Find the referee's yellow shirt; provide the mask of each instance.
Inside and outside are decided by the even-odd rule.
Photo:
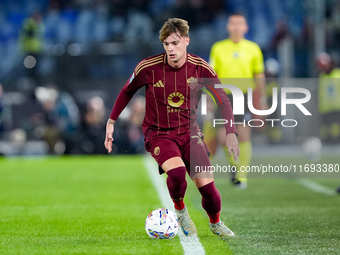
[[[263,73],[264,69],[263,56],[260,48],[257,43],[244,39],[235,44],[231,39],[224,39],[226,40],[219,41],[214,44],[211,49],[209,62],[216,72],[220,79],[227,78],[246,78],[244,79],[238,79],[232,80],[234,85],[238,86],[244,93],[247,93],[248,86],[254,88],[255,84],[253,80],[255,74]],[[231,91],[226,90],[227,94]]]
[[[327,113],[340,111],[340,68],[336,68],[329,74],[322,73],[321,76],[320,74],[318,93],[318,107],[321,114],[325,114]]]

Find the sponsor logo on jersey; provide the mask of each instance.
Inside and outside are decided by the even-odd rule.
[[[168,113],[180,112],[182,111],[189,110],[187,109],[175,108],[170,106],[167,106],[167,109]]]
[[[171,93],[168,97],[167,100],[170,106],[175,107],[180,107],[184,102],[185,97],[184,97],[182,93],[176,92]]]

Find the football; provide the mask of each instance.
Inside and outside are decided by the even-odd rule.
[[[153,239],[171,239],[175,237],[177,235],[178,231],[179,225],[177,217],[175,213],[167,209],[161,208],[160,208],[151,212],[147,217],[145,223],[145,229],[148,236]]]
[[[302,145],[302,149],[306,156],[311,160],[315,162],[319,160],[321,158],[322,152],[322,143],[319,138],[315,137],[309,137],[304,141]]]

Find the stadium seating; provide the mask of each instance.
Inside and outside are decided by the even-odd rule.
[[[13,1],[0,1],[0,51],[1,55],[0,62],[0,68],[6,66],[1,76],[7,75],[6,70],[13,66],[8,64],[12,58],[16,59],[20,56],[18,52],[13,51],[14,47],[18,49],[18,35],[24,19],[37,10],[42,11],[45,30],[45,37],[46,49],[51,45],[59,43],[66,45],[71,42],[77,42],[85,44],[96,42],[106,42],[112,40],[122,40],[125,34],[131,35],[124,38],[135,38],[137,30],[143,35],[142,39],[149,41],[152,49],[160,50],[158,47],[153,47],[152,38],[157,37],[158,30],[149,22],[150,16],[153,20],[158,15],[175,4],[175,0],[152,0],[145,15],[138,12],[129,12],[128,18],[111,14],[107,5],[94,7],[74,5],[65,7],[59,10],[49,6],[49,0],[17,0]],[[264,51],[271,46],[271,41],[276,29],[275,24],[285,17],[289,29],[294,36],[299,36],[302,30],[303,22],[303,7],[300,1],[289,0],[285,1],[275,0],[225,0],[225,12],[216,16],[210,24],[201,24],[192,34],[196,41],[192,46],[193,52],[207,58],[210,46],[214,41],[222,39],[226,36],[225,28],[228,12],[240,11],[248,17],[250,30],[246,37],[258,43]],[[139,21],[139,26],[131,25],[132,21]],[[206,36],[196,36],[199,32]],[[159,52],[149,52],[154,55]],[[201,49],[196,45],[202,45]]]

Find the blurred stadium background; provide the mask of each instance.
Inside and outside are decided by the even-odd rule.
[[[143,58],[163,51],[162,46],[158,39],[158,31],[165,20],[175,16],[189,20],[191,43],[188,51],[208,60],[211,45],[218,40],[224,39],[227,35],[225,28],[228,15],[233,12],[241,12],[246,15],[250,28],[247,38],[259,44],[275,78],[317,78],[319,74],[316,63],[317,54],[327,51],[337,64],[340,58],[340,1],[336,0],[145,0],[75,0],[71,1],[57,0],[9,0],[0,2],[0,82],[2,86],[0,93],[0,153],[7,155],[84,154],[96,154],[105,153],[103,146],[105,122],[121,86],[130,76],[135,65]],[[291,80],[289,86],[306,87],[311,91],[313,97],[307,106],[313,113],[312,117],[302,119],[297,128],[289,131],[282,130],[278,138],[273,138],[263,132],[254,137],[255,144],[279,143],[284,144],[299,144],[310,136],[318,136],[320,119],[317,108],[317,80],[312,79],[308,82],[304,80]],[[144,102],[142,97],[135,97],[128,110],[124,112],[117,126],[115,136],[115,153],[143,153],[143,139],[140,127],[142,119]],[[293,108],[286,117],[302,118]]]
[[[139,60],[164,51],[158,39],[158,31],[165,20],[175,16],[189,20],[191,41],[188,51],[208,60],[211,44],[227,37],[225,27],[229,13],[241,12],[246,15],[250,28],[247,38],[258,43],[263,51],[269,90],[275,86],[292,86],[308,88],[313,97],[305,106],[314,116],[305,116],[295,107],[288,107],[288,117],[299,121],[297,128],[253,129],[254,154],[252,165],[301,165],[314,163],[303,154],[301,145],[309,137],[320,137],[321,119],[317,102],[320,71],[317,64],[318,53],[327,52],[338,67],[340,58],[340,0],[68,0],[0,0],[0,254],[162,254],[179,254],[184,253],[178,237],[161,243],[151,239],[145,234],[144,223],[147,214],[156,208],[164,206],[158,197],[146,170],[157,171],[157,167],[146,164],[144,155],[126,155],[104,156],[105,124],[117,95]],[[339,254],[340,242],[339,197],[334,193],[340,182],[338,178],[295,178],[289,174],[279,174],[272,178],[252,178],[246,190],[234,189],[226,178],[216,178],[216,184],[222,196],[222,219],[237,235],[237,239],[225,242],[213,235],[207,225],[208,219],[201,205],[201,198],[193,183],[189,181],[185,202],[198,229],[200,240],[207,254]],[[143,90],[140,90],[115,125],[114,154],[144,154],[144,145],[141,124],[144,112]],[[333,139],[323,144],[323,156],[317,155],[317,163],[339,165],[340,140]],[[224,153],[218,153],[211,163],[226,164]],[[57,154],[87,154],[83,156],[44,157]],[[315,148],[314,144],[306,143],[305,148]],[[38,155],[43,157],[15,157]]]

